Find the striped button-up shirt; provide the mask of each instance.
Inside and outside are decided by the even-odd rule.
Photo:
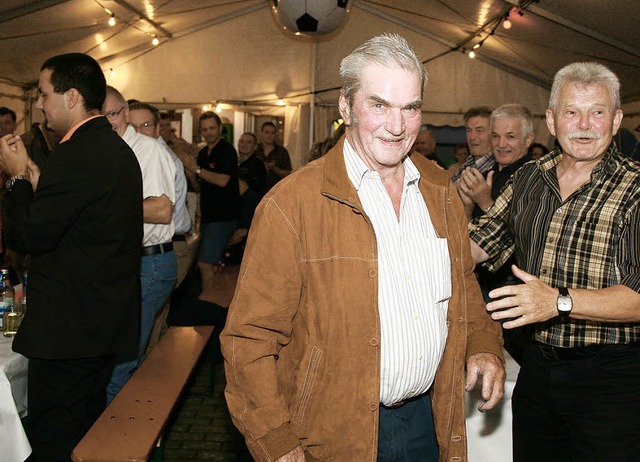
[[[470,236],[491,257],[487,264],[490,269],[499,267],[514,252],[519,266],[552,287],[564,287],[582,289],[599,289],[621,284],[640,292],[640,164],[618,153],[613,143],[592,172],[590,181],[583,185],[565,200],[561,199],[556,167],[562,156],[560,151],[556,150],[536,161],[526,164],[517,171],[487,214],[470,223]],[[535,339],[559,347],[577,347],[591,344],[628,343],[640,341],[640,323],[607,323],[560,317],[556,317],[535,325]]]
[[[437,237],[426,206],[418,187],[420,174],[409,158],[404,159],[404,185],[400,207],[400,218],[397,217],[390,197],[384,186],[378,173],[369,169],[346,140],[344,154],[348,175],[357,191],[365,212],[372,224],[376,237],[378,257],[378,306],[381,330],[381,404],[389,405],[426,392],[432,384],[445,346],[447,335],[446,317],[451,290],[451,265],[446,240]]]
[[[481,174],[485,175],[492,169],[495,164],[495,159],[491,151],[483,156],[477,159],[470,154],[465,161],[455,174],[451,178],[452,182],[457,183],[462,173],[466,168],[471,167],[477,168]]]

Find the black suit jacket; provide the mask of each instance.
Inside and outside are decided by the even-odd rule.
[[[98,117],[88,121],[78,128],[69,140],[57,146],[50,156],[46,169],[41,175],[35,195],[27,181],[18,181],[7,195],[8,212],[15,218],[18,250],[31,254],[29,272],[27,313],[13,343],[14,350],[30,358],[55,359],[85,358],[120,352],[135,353],[139,333],[140,301],[140,263],[143,228],[142,207],[142,179],[139,165],[132,150],[114,131],[105,117]]]

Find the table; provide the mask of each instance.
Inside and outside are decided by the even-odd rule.
[[[511,399],[519,370],[519,366],[505,350],[504,354],[506,362],[506,380],[503,398],[496,408],[482,413],[476,409],[482,400],[481,391],[479,387],[466,394],[466,402],[468,453],[468,462],[512,462],[512,422]]]
[[[0,448],[2,448],[2,462],[22,462],[31,454],[31,448],[23,428],[20,418],[26,416],[27,410],[27,373],[28,359],[11,350],[12,339],[0,335]]]

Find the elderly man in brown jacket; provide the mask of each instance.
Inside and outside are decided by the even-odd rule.
[[[418,155],[407,156],[419,129],[426,72],[413,50],[401,36],[385,34],[367,41],[342,61],[340,109],[347,125],[346,136],[325,156],[287,177],[267,194],[256,212],[230,313],[221,338],[227,374],[226,398],[234,422],[243,434],[256,461],[433,461],[466,460],[464,393],[482,377],[483,399],[481,410],[492,408],[502,397],[504,377],[500,328],[486,313],[473,271],[463,206],[447,173]]]

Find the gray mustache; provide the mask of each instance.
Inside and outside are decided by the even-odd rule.
[[[600,134],[588,131],[581,131],[577,132],[569,133],[568,138],[571,140],[579,138],[585,139],[592,139],[596,140],[601,138]]]

